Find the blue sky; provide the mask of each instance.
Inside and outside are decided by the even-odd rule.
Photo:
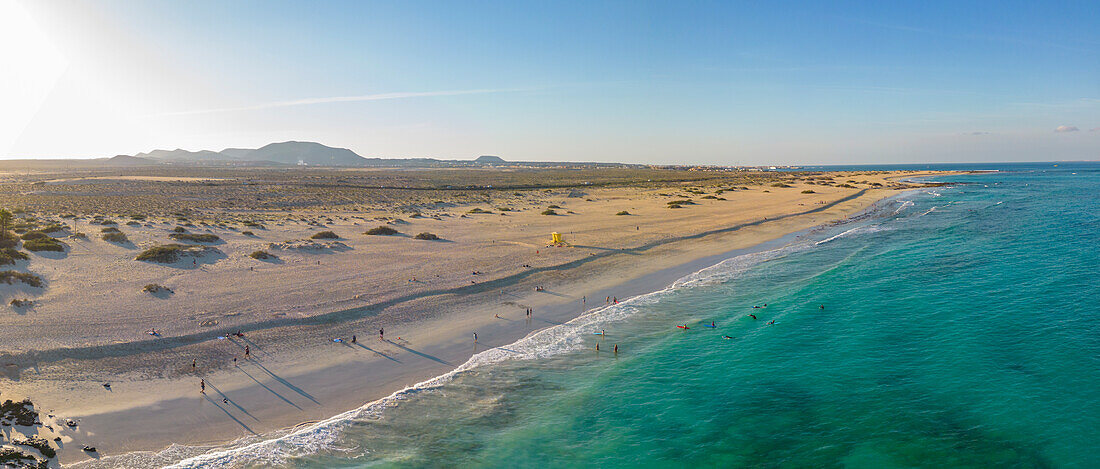
[[[990,2],[781,2],[298,2],[34,1],[0,0],[9,13],[0,28],[16,32],[17,76],[3,88],[19,103],[4,112],[6,134],[0,134],[0,157],[96,157],[161,148],[212,149],[259,146],[273,141],[309,140],[352,149],[365,156],[467,158],[489,153],[516,160],[626,161],[648,163],[763,164],[1013,161],[1100,159],[1100,3]]]

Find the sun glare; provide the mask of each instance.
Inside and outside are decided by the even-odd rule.
[[[4,72],[0,74],[0,99],[4,104],[0,119],[0,154],[5,153],[14,145],[23,130],[44,102],[67,67],[66,59],[51,42],[48,36],[23,7],[13,0],[0,0],[0,57],[4,57]]]

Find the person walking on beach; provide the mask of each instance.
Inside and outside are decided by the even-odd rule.
[[[200,393],[205,394],[205,381],[204,379],[200,379]]]
[[[246,359],[250,359],[250,346],[246,345],[245,350],[245,355]]]
[[[197,365],[197,359],[193,359],[192,366],[192,370],[194,371],[196,369]]]
[[[384,341],[384,328],[380,328],[379,333],[379,339],[380,341]]]
[[[582,296],[582,304],[586,304],[586,296]]]
[[[357,337],[354,335],[353,334],[351,341],[353,344],[357,342]]]
[[[478,342],[478,337],[476,332],[473,333],[474,343],[477,344]]]

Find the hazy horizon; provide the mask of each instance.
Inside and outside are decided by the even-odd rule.
[[[782,6],[716,3],[465,3],[427,2],[378,3],[38,1],[0,0],[0,46],[12,72],[0,76],[0,158],[97,158],[162,149],[219,150],[295,140],[351,149],[364,157],[466,159],[493,154],[512,161],[582,161],[657,164],[784,165],[930,163],[1099,160],[1100,151],[1100,4],[929,3],[916,5],[786,3]]]

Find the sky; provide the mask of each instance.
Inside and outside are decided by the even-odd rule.
[[[114,1],[0,0],[0,158],[91,158],[166,149],[255,148],[275,141],[302,140],[349,148],[366,157],[469,159],[488,154],[511,160],[736,165],[1100,160],[1100,2],[881,2],[837,2],[355,1]]]

